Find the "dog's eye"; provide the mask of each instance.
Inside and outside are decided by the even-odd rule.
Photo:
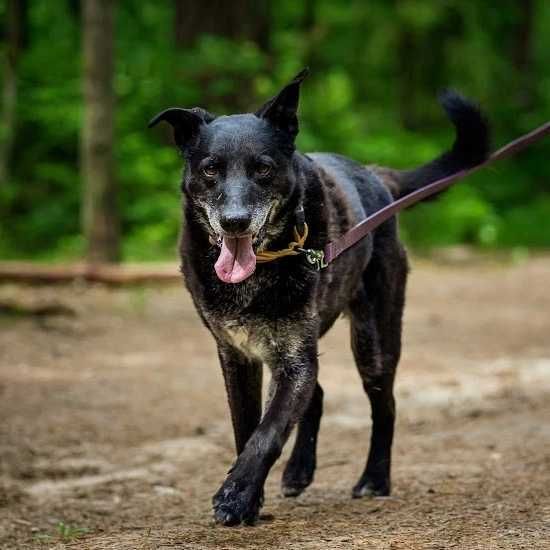
[[[272,170],[272,166],[269,164],[265,163],[261,163],[256,166],[256,174],[260,177],[264,178],[270,175],[270,174]]]
[[[218,167],[212,164],[210,164],[203,167],[202,170],[203,175],[208,178],[215,178],[218,174]]]

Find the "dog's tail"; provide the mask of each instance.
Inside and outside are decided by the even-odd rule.
[[[400,198],[422,187],[463,169],[471,168],[487,159],[490,147],[490,133],[488,121],[477,106],[454,91],[446,91],[441,94],[439,100],[455,128],[456,136],[452,148],[434,160],[418,168],[404,171],[391,170],[381,174],[386,182],[395,199]]]

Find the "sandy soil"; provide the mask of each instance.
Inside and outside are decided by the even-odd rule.
[[[1,286],[0,301],[12,300],[28,308],[38,304],[62,304],[58,315],[2,315],[0,324],[0,548],[113,548],[404,549],[443,549],[550,548],[550,259],[540,258],[519,265],[481,264],[458,266],[415,261],[410,283],[405,328],[405,347],[397,383],[398,425],[394,450],[393,497],[352,501],[349,491],[363,468],[369,435],[369,409],[349,352],[346,321],[339,322],[322,344],[321,377],[327,399],[319,443],[319,466],[314,484],[298,499],[284,499],[279,493],[282,459],[269,476],[262,519],[256,527],[222,528],[211,522],[210,499],[233,460],[233,442],[222,382],[211,338],[199,323],[186,292],[179,287],[110,289],[99,286],[31,287]]]

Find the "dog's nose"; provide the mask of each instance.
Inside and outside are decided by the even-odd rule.
[[[246,231],[250,225],[251,221],[251,215],[245,212],[233,212],[231,213],[223,214],[220,219],[220,224],[223,230],[229,233],[233,233],[237,234],[242,233]]]

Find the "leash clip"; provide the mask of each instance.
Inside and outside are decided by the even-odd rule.
[[[329,265],[325,261],[325,254],[323,250],[307,249],[303,249],[301,248],[297,251],[304,253],[308,262],[315,267],[318,272]]]

